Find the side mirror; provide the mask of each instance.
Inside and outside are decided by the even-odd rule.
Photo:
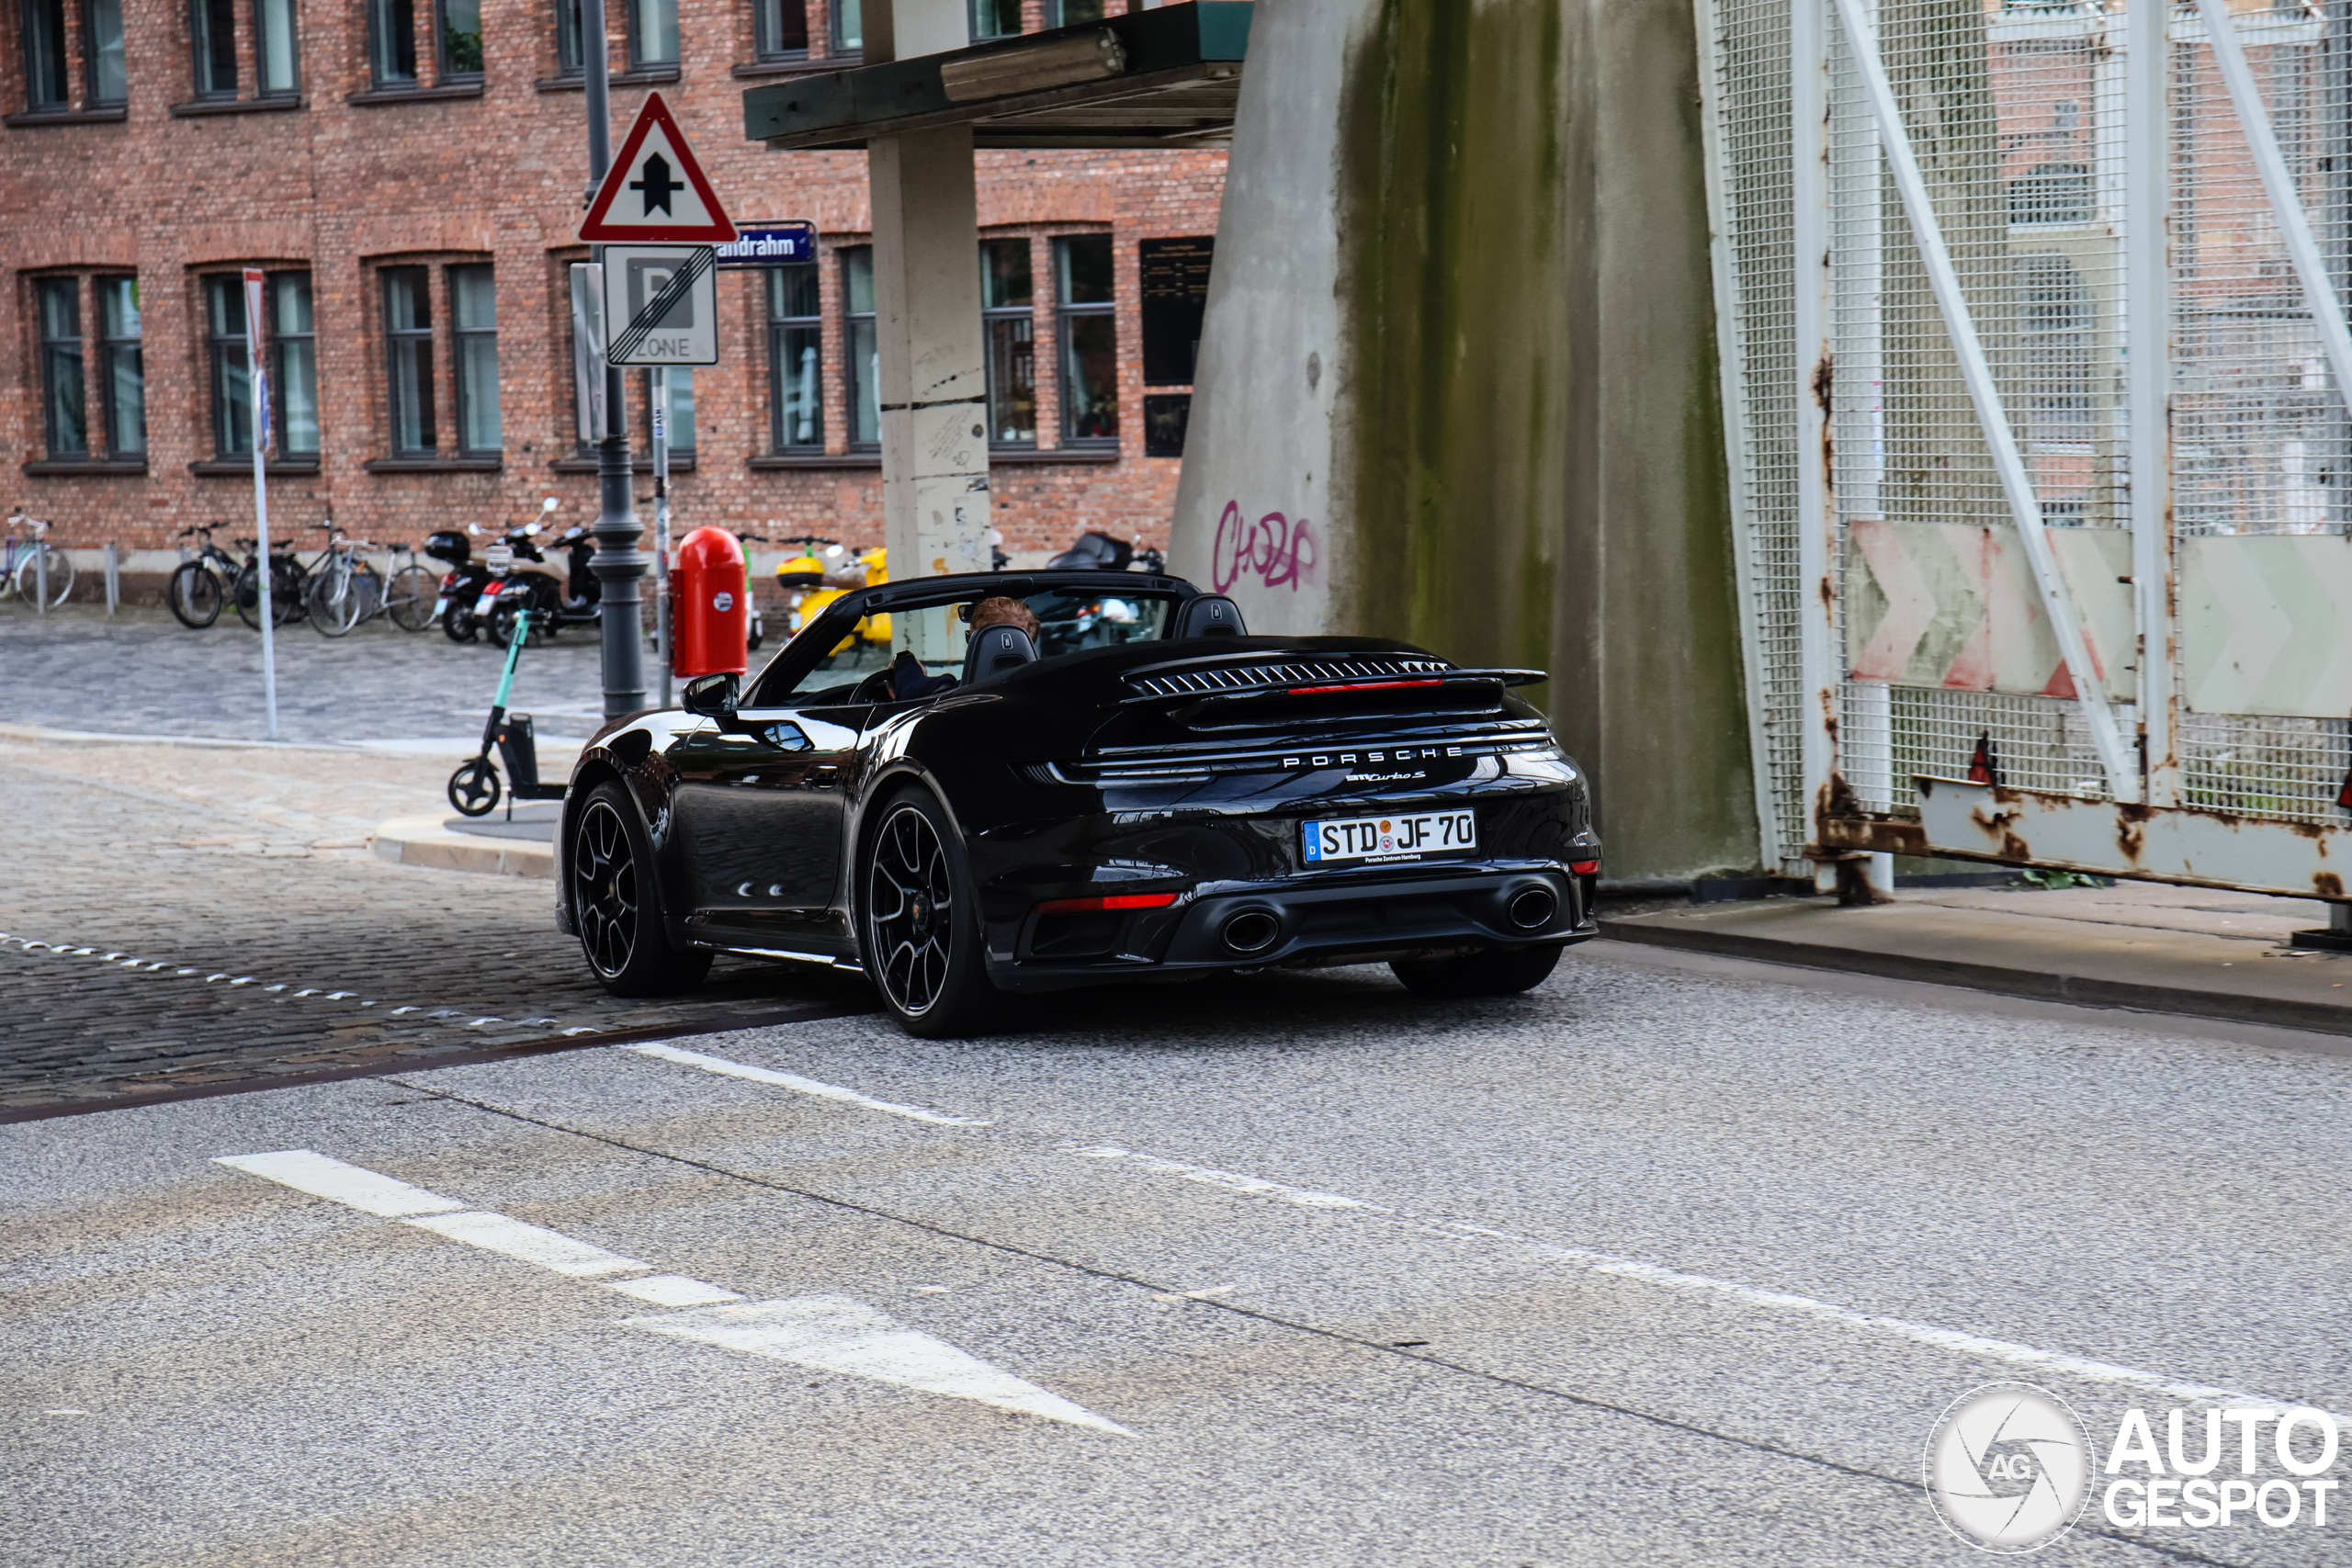
[[[469,524],[468,528],[468,534],[475,536],[481,536],[481,530],[478,525]]]
[[[543,513],[550,513],[558,509],[560,505],[560,499],[553,496],[544,498],[542,509]]]
[[[526,536],[537,536],[541,531],[541,525],[534,521],[525,528],[524,532]]]
[[[686,712],[720,722],[722,726],[733,722],[739,705],[741,694],[741,676],[730,671],[698,677],[689,682],[682,693],[682,705]]]

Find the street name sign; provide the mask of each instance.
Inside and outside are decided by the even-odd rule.
[[[660,94],[649,97],[592,201],[578,234],[582,241],[593,243],[716,244],[735,241],[737,233]],[[611,322],[617,339],[618,321]]]
[[[812,262],[816,260],[816,231],[813,222],[802,220],[739,226],[735,241],[716,244],[717,265],[722,268],[743,268]]]
[[[712,246],[607,244],[603,251],[602,274],[606,363],[616,367],[707,366],[718,362],[715,268]]]

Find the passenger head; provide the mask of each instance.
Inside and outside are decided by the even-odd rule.
[[[1019,628],[1034,641],[1039,637],[1042,628],[1039,619],[1023,602],[1011,597],[999,595],[984,598],[973,605],[968,617],[968,628],[975,635],[989,626],[1007,625]]]

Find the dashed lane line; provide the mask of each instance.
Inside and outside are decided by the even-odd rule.
[[[390,1219],[574,1280],[587,1280],[644,1303],[690,1310],[619,1320],[631,1327],[818,1370],[960,1398],[1004,1410],[1132,1437],[1129,1429],[848,1297],[828,1294],[747,1303],[741,1295],[686,1276],[652,1273],[650,1266],[550,1229],[477,1209],[390,1177],[307,1149],[218,1157],[213,1162],[381,1218]],[[609,1280],[599,1276],[627,1273],[640,1278]]]
[[[632,1053],[699,1068],[707,1072],[784,1088],[796,1092],[919,1122],[947,1126],[987,1127],[993,1123],[984,1119],[951,1115],[870,1098],[850,1089],[662,1044],[653,1043],[623,1047]]]
[[[1368,1220],[1462,1242],[1506,1247],[1529,1256],[1597,1275],[1630,1279],[1672,1292],[1712,1296],[1773,1314],[1809,1316],[1874,1337],[1891,1337],[2037,1372],[2137,1390],[2189,1404],[2265,1408],[2274,1412],[2310,1407],[2300,1402],[2194,1382],[2132,1367],[1861,1310],[1795,1293],[1705,1275],[1448,1219],[1418,1217],[1378,1203],[1102,1145],[1057,1145],[1059,1152],[1216,1188],[1244,1196],[1326,1210],[1353,1211]],[[791,1077],[732,1063],[732,1075],[766,1082]],[[2352,1416],[2320,1410],[2350,1435]],[[841,1090],[827,1097],[878,1106],[853,1091]],[[967,1117],[960,1125],[989,1126],[996,1123]],[[695,1065],[707,1066],[720,1059],[698,1055]],[[1000,1133],[1023,1137],[1017,1129],[1000,1127]],[[663,1055],[659,1050],[639,1047],[642,1055]]]

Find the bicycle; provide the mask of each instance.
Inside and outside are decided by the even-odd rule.
[[[300,563],[290,553],[273,551],[270,558],[271,623],[274,628],[307,615],[302,601],[306,575]],[[232,582],[232,599],[241,620],[256,631],[261,626],[259,566],[255,541],[239,540],[248,555]]]
[[[33,604],[39,612],[62,605],[71,592],[75,571],[67,555],[46,541],[51,524],[30,517],[20,510],[6,520],[11,527],[23,527],[24,536],[12,533],[6,536],[5,558],[0,558],[0,600],[14,599]]]
[[[418,547],[409,547],[410,564],[394,572],[385,596],[387,612],[393,623],[406,632],[423,632],[432,626],[437,605],[441,578],[440,574],[417,563]]]
[[[306,568],[303,592],[310,621],[319,632],[330,637],[340,637],[387,608],[383,578],[359,555],[374,547],[366,541],[350,539],[330,522],[318,525],[331,532],[327,548]]]
[[[214,625],[244,565],[213,543],[214,530],[222,524],[191,525],[175,536],[178,539],[198,538],[198,555],[178,564],[166,583],[166,602],[177,620],[191,629],[206,629]],[[252,541],[240,539],[234,542],[250,552]]]

